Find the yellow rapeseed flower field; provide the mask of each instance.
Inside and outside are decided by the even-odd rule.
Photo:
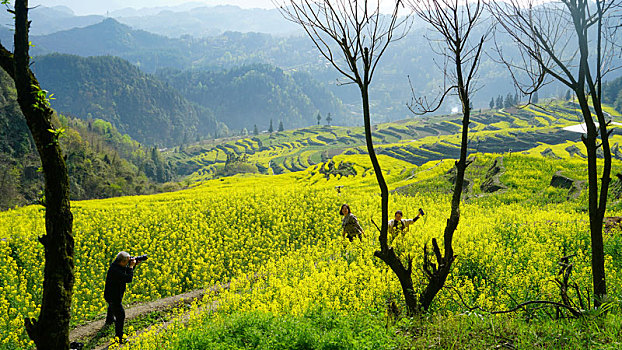
[[[149,253],[149,260],[137,269],[134,282],[130,284],[124,300],[125,304],[156,299],[231,280],[230,289],[217,295],[219,311],[256,310],[300,314],[312,308],[329,308],[343,313],[358,310],[383,310],[388,300],[402,301],[399,283],[383,263],[373,257],[377,245],[377,232],[371,221],[380,222],[379,194],[371,167],[365,155],[343,155],[333,158],[334,163],[350,162],[357,172],[357,176],[325,175],[318,170],[327,164],[318,164],[302,172],[279,175],[240,176],[208,181],[184,191],[156,195],[73,202],[76,279],[72,310],[72,324],[84,323],[105,311],[103,296],[104,278],[108,266],[118,251],[125,250],[134,255]],[[539,297],[556,298],[557,289],[551,281],[557,270],[556,260],[564,254],[576,254],[574,280],[585,288],[591,284],[589,233],[586,215],[563,203],[530,202],[524,191],[502,197],[474,198],[463,203],[461,220],[454,242],[457,258],[453,271],[433,307],[450,312],[463,310],[456,293],[469,302],[487,308],[502,308],[513,305],[513,301]],[[32,206],[0,213],[0,348],[32,348],[23,329],[23,318],[36,316],[41,294],[43,251],[36,238],[44,233],[43,207]],[[406,217],[415,216],[419,207],[425,208],[427,215],[412,226],[408,235],[398,238],[402,259],[415,259],[415,288],[424,288],[423,275],[418,269],[424,244],[441,235],[448,215],[449,194],[421,191],[408,196],[392,193],[390,197],[390,211],[403,210]],[[451,160],[417,166],[382,155],[381,162],[392,189],[409,184],[431,181],[451,168]],[[178,328],[198,326],[210,313],[197,304],[188,323],[172,325],[162,332],[149,331],[131,345],[137,349],[160,349],[175,340]],[[560,169],[570,172],[581,165],[516,155],[506,161],[508,181],[527,186],[541,186],[512,173],[511,165],[538,162],[547,172]],[[362,242],[349,243],[341,238],[338,207],[348,202],[366,232]],[[613,294],[619,288],[622,276],[615,262],[607,256],[607,278]],[[495,156],[480,156],[489,160]],[[208,297],[202,303],[212,302]]]

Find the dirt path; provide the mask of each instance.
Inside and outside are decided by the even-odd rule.
[[[186,311],[182,316],[175,319],[175,321],[173,320],[166,321],[162,323],[152,325],[146,328],[140,330],[136,332],[134,336],[129,338],[129,344],[131,344],[132,339],[139,337],[144,333],[152,330],[157,327],[156,335],[161,332],[166,331],[170,324],[174,322],[181,322],[184,326],[190,318],[190,313]],[[215,301],[209,304],[203,305],[193,312],[202,313],[209,310],[216,310],[218,307],[218,301]],[[92,350],[106,350],[111,344],[107,343],[96,347]],[[122,344],[118,349],[123,349],[124,347]]]
[[[196,299],[203,297],[206,293],[215,292],[222,289],[226,289],[230,286],[227,285],[215,286],[205,289],[201,289],[181,294],[131,306],[126,308],[126,321],[136,318],[140,316],[149,314],[154,312],[168,310],[179,306],[183,303],[189,303]],[[70,342],[77,341],[86,342],[97,335],[103,327],[106,320],[103,319],[91,322],[71,330],[70,335]],[[103,349],[107,348],[108,344],[106,344],[102,347],[97,347],[97,349]]]

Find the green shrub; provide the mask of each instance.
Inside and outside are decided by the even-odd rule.
[[[172,347],[181,350],[208,349],[290,349],[294,350],[311,349],[339,350],[344,349],[392,349],[396,347],[396,343],[383,324],[383,320],[369,315],[340,315],[332,311],[314,311],[302,316],[284,315],[277,315],[261,312],[239,313],[206,319],[204,328],[199,333],[195,330],[181,333],[177,344]]]

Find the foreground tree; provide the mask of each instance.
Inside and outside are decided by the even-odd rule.
[[[45,249],[45,259],[42,302],[38,320],[26,318],[25,323],[26,331],[38,349],[60,349],[65,350],[69,348],[69,331],[70,311],[74,280],[74,241],[72,235],[73,218],[70,209],[68,172],[58,142],[61,130],[57,130],[51,122],[53,114],[46,97],[30,68],[29,41],[28,0],[16,0],[14,12],[15,18],[14,53],[10,52],[0,43],[0,65],[14,81],[17,91],[18,102],[31,132],[41,159],[45,185],[45,220],[46,234],[38,239]],[[8,4],[8,0],[4,0],[3,4]]]
[[[506,3],[490,2],[489,6],[498,24],[516,43],[523,58],[517,63],[504,56],[500,48],[501,60],[510,70],[516,86],[533,101],[538,88],[553,80],[560,82],[571,90],[578,102],[587,131],[581,138],[586,147],[588,159],[588,199],[591,240],[591,260],[595,306],[599,307],[607,293],[604,267],[603,220],[606,209],[611,167],[611,152],[607,127],[610,121],[606,119],[602,107],[602,81],[607,72],[613,55],[609,52],[615,45],[612,31],[619,26],[619,20],[614,22],[612,9],[620,6],[619,0],[561,0],[561,3],[548,3],[538,6],[536,1],[512,0]],[[600,190],[598,182],[599,178],[597,160],[599,147],[602,149],[603,164],[600,176]]]
[[[281,13],[288,19],[302,26],[320,52],[343,77],[358,87],[361,97],[367,149],[381,193],[382,224],[380,230],[380,250],[374,254],[389,265],[400,281],[409,312],[414,313],[416,306],[413,284],[410,275],[411,266],[404,268],[394,251],[387,243],[388,221],[388,188],[375,152],[372,140],[369,98],[369,89],[372,79],[381,57],[390,43],[403,37],[406,33],[408,17],[398,18],[398,11],[402,5],[400,0],[396,2],[390,15],[380,14],[380,0],[289,0],[284,3],[278,3]],[[331,120],[330,114],[326,118],[329,125]]]
[[[447,221],[443,237],[444,254],[442,254],[436,239],[432,239],[432,250],[437,263],[431,261],[427,252],[427,244],[424,248],[424,262],[423,267],[428,283],[419,297],[418,310],[427,311],[435,297],[442,288],[450,272],[455,257],[453,247],[453,237],[460,220],[460,205],[466,168],[471,163],[467,161],[468,131],[472,107],[471,97],[474,92],[476,78],[486,34],[481,35],[474,43],[471,38],[477,25],[478,26],[484,5],[478,0],[463,6],[463,0],[411,0],[409,4],[420,18],[431,26],[434,36],[429,42],[438,44],[434,51],[444,57],[444,69],[445,81],[450,84],[434,102],[430,103],[424,98],[415,98],[410,107],[412,111],[418,114],[433,112],[439,108],[447,96],[457,95],[462,107],[462,122],[460,156],[456,164],[456,175],[451,203],[450,217]],[[406,273],[411,273],[412,262],[409,258]]]

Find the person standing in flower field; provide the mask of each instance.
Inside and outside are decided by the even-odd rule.
[[[356,236],[362,241],[362,236],[364,232],[357,219],[351,212],[351,210],[348,204],[343,204],[340,209],[339,213],[343,216],[342,223],[342,227],[343,231],[342,235],[344,238],[346,237],[352,242]]]
[[[423,209],[419,208],[417,216],[412,219],[403,219],[403,212],[400,210],[396,210],[394,218],[395,219],[389,220],[388,224],[389,228],[390,242],[392,242],[397,236],[404,235],[409,230],[409,226],[418,220],[421,216],[425,215]]]
[[[134,273],[134,268],[138,262],[125,251],[121,251],[117,255],[115,259],[109,268],[106,277],[104,292],[104,297],[108,305],[106,321],[106,327],[115,322],[115,334],[119,341],[123,343],[123,331],[125,316],[125,311],[122,305],[122,299],[126,288],[126,284],[132,282]]]

